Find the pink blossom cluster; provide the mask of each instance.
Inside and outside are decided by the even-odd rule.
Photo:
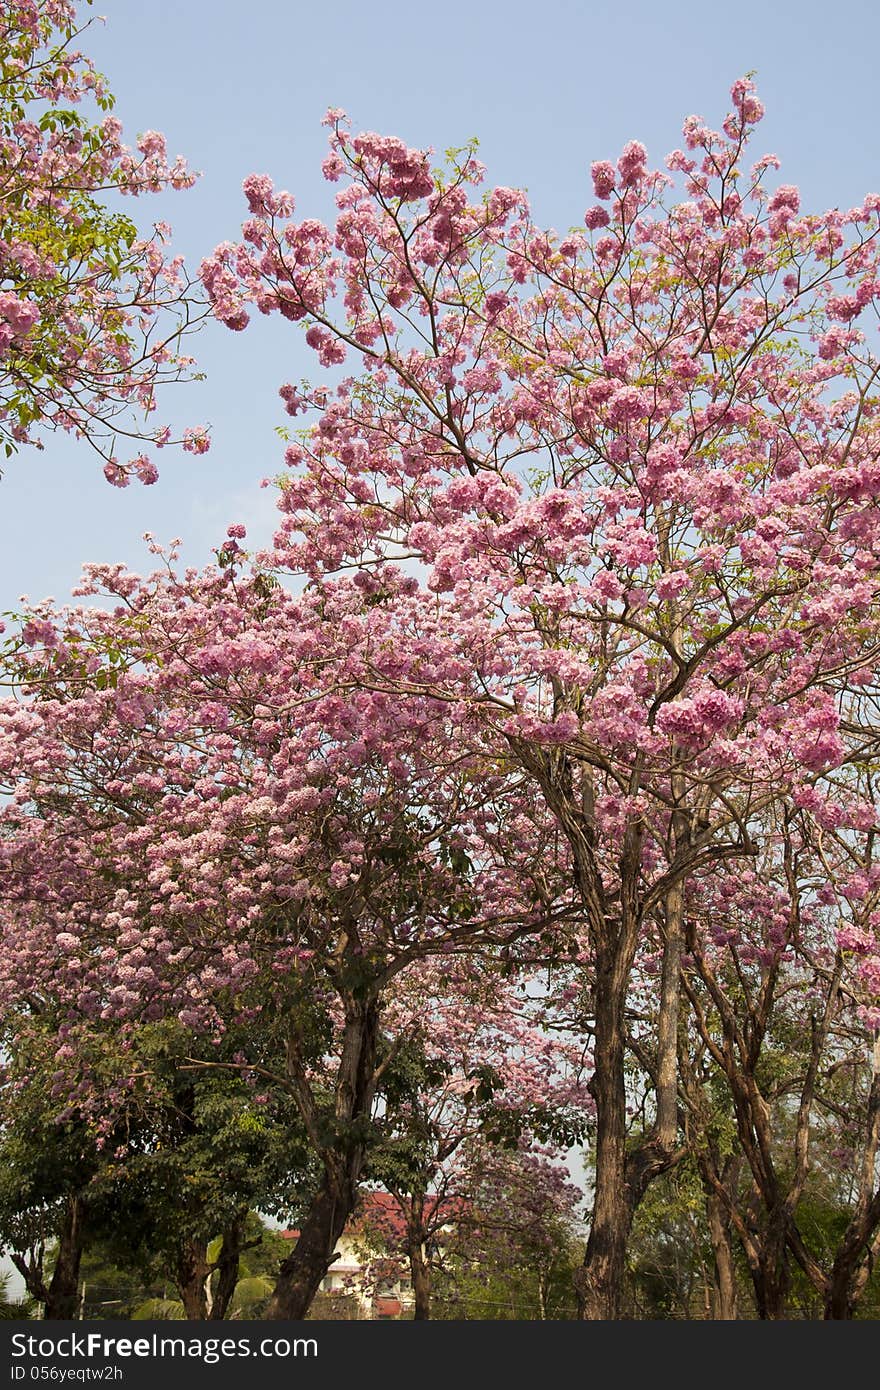
[[[140,135],[134,149],[123,143],[121,123],[111,114],[90,123],[76,107],[93,98],[105,109],[110,100],[91,62],[76,47],[79,17],[74,4],[17,2],[0,4],[0,34],[3,40],[5,117],[0,143],[3,170],[3,236],[0,240],[0,274],[9,286],[0,293],[0,357],[4,365],[4,388],[0,394],[0,430],[11,452],[27,442],[41,448],[46,427],[88,438],[105,460],[107,480],[121,487],[134,477],[154,482],[155,464],[140,457],[124,462],[117,457],[119,437],[144,438],[161,447],[171,433],[133,420],[154,411],[156,391],[163,381],[188,377],[193,360],[182,352],[179,338],[205,314],[184,275],[182,258],[167,254],[168,227],[160,222],[150,236],[138,238],[135,227],[112,218],[102,202],[106,190],[130,196],[192,187],[195,177],[181,158],[169,161],[163,135],[151,129]],[[133,419],[124,427],[117,420],[124,411]]]

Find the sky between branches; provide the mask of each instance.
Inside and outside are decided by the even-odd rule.
[[[236,240],[245,209],[240,183],[248,172],[264,172],[296,196],[298,216],[332,217],[334,189],[320,177],[327,136],[319,121],[329,105],[344,107],[356,129],[376,130],[440,152],[477,136],[489,183],[527,187],[536,222],[562,231],[579,222],[592,197],[588,166],[594,159],[615,158],[627,139],[643,140],[655,167],[679,143],[682,119],[694,111],[716,126],[728,108],[731,81],[753,68],[766,112],[753,152],[775,151],[783,161],[778,180],[801,186],[804,208],[849,207],[880,183],[874,92],[880,13],[871,0],[858,0],[836,11],[813,0],[747,0],[722,12],[693,0],[633,0],[624,9],[591,0],[448,0],[441,8],[393,0],[344,0],[322,5],[291,0],[192,0],[95,0],[107,23],[95,22],[81,43],[107,76],[129,141],[145,128],[158,128],[203,176],[195,189],[125,205],[144,224],[166,217],[192,271],[219,241]],[[170,451],[159,455],[160,480],[153,488],[110,489],[89,447],[58,437],[9,461],[0,489],[6,543],[0,549],[0,611],[16,607],[19,596],[67,598],[84,561],[122,561],[142,571],[151,567],[141,534],[183,538],[186,562],[207,564],[233,521],[247,525],[249,546],[270,540],[275,498],[259,481],[280,471],[283,449],[274,428],[289,422],[277,393],[280,383],[314,375],[317,363],[298,332],[278,316],[257,322],[244,339],[212,324],[191,343],[208,380],[167,392],[158,414],[176,425],[210,422],[213,447],[201,458]]]

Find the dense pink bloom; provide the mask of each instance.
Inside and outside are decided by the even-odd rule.
[[[608,199],[615,188],[616,178],[614,167],[607,161],[597,161],[592,164],[591,169],[594,191],[597,197],[601,199]]]

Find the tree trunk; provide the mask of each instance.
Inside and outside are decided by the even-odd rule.
[[[304,1320],[332,1260],[336,1245],[354,1208],[357,1194],[355,1187],[347,1198],[337,1190],[337,1184],[325,1173],[325,1178],[313,1199],[302,1225],[293,1251],[280,1265],[277,1282],[265,1314],[266,1319]]]
[[[264,1317],[268,1319],[304,1320],[330,1264],[338,1241],[354,1209],[368,1143],[365,1131],[375,1092],[375,1065],[379,1010],[376,1000],[346,999],[346,1019],[336,1084],[334,1125],[336,1136],[334,1147],[323,1152],[323,1178],[309,1208],[293,1251],[280,1265],[276,1283]],[[300,1083],[300,1108],[310,1120],[315,1100]]]
[[[76,1318],[78,1311],[78,1294],[79,1272],[84,1245],[85,1204],[81,1198],[75,1196],[68,1199],[58,1238],[58,1250],[52,1278],[45,1292],[44,1315],[46,1319],[68,1320]]]
[[[738,1315],[735,1269],[729,1226],[721,1199],[715,1192],[708,1190],[706,1194],[707,1224],[714,1257],[714,1278],[711,1300],[711,1316],[713,1320],[736,1320]]]
[[[786,1302],[790,1281],[788,1266],[785,1228],[778,1215],[772,1214],[761,1243],[758,1266],[752,1271],[758,1315],[761,1320],[784,1320],[786,1316]]]
[[[575,1281],[579,1318],[591,1320],[619,1319],[625,1274],[626,1249],[634,1214],[651,1181],[677,1161],[674,1149],[677,1133],[677,1040],[679,1011],[683,889],[676,885],[667,896],[667,933],[662,974],[656,1075],[657,1115],[652,1133],[628,1155],[626,1148],[627,1128],[625,1078],[626,991],[636,939],[635,913],[618,937],[596,951],[596,1014],[594,1044],[594,1073],[589,1087],[596,1103],[596,1158],[592,1223],[584,1263]]]
[[[862,1155],[858,1197],[850,1222],[840,1242],[827,1284],[824,1319],[842,1320],[852,1318],[873,1266],[880,1241],[880,1187],[876,1187],[877,1159],[880,1148],[880,1030],[874,1036],[872,1081],[869,1093],[866,1116],[866,1134]]]
[[[413,1316],[414,1320],[426,1320],[431,1318],[431,1273],[425,1254],[423,1242],[417,1236],[410,1239],[408,1252],[414,1298],[414,1307]]]
[[[850,1294],[850,1279],[834,1279],[836,1271],[832,1271],[832,1276],[829,1282],[829,1289],[825,1304],[824,1315],[824,1320],[851,1320],[854,1313],[854,1302]]]
[[[880,1188],[870,1202],[862,1205],[853,1218],[836,1255],[826,1287],[824,1318],[828,1320],[847,1320],[852,1318],[874,1264],[880,1245],[880,1234],[877,1229],[880,1224]]]
[[[579,1318],[593,1321],[619,1318],[624,1284],[626,1247],[635,1210],[651,1180],[675,1162],[672,1150],[677,1124],[675,1097],[676,1068],[675,1045],[677,1031],[681,938],[681,899],[673,885],[668,896],[675,909],[664,981],[663,1035],[659,1042],[658,1115],[653,1133],[628,1158],[625,1071],[627,990],[642,923],[640,894],[643,829],[637,817],[630,821],[623,836],[620,855],[619,905],[609,913],[609,903],[594,854],[593,795],[588,779],[576,795],[569,762],[556,756],[540,759],[522,741],[511,741],[527,770],[536,775],[546,798],[572,848],[576,880],[593,948],[595,1016],[593,1047],[594,1070],[589,1089],[596,1103],[596,1145],[593,1213],[585,1258],[574,1280]],[[629,791],[634,797],[639,792],[641,771],[639,758],[630,779]]]
[[[247,1209],[243,1209],[223,1233],[221,1248],[214,1266],[219,1276],[214,1290],[210,1310],[210,1320],[221,1320],[225,1319],[237,1285],[239,1275],[240,1257],[243,1247],[243,1236],[245,1223],[247,1216]]]
[[[866,1247],[863,1253],[863,1257],[849,1280],[847,1294],[841,1298],[842,1290],[830,1286],[824,1315],[826,1319],[848,1319],[853,1317],[866,1285],[880,1257],[880,1232],[875,1232],[873,1239]],[[834,1278],[834,1270],[832,1276],[832,1282]]]
[[[680,978],[684,930],[683,920],[684,898],[684,883],[680,881],[667,892],[665,903],[665,940],[662,966],[660,1008],[657,1030],[656,1125],[656,1141],[661,1148],[670,1150],[674,1147],[678,1130],[678,1037],[681,987]]]
[[[206,1239],[194,1237],[185,1241],[180,1247],[175,1264],[175,1283],[181,1298],[186,1318],[192,1320],[206,1320],[208,1315],[208,1305],[207,1284],[209,1273]]]
[[[631,1218],[626,1188],[626,1107],[624,1065],[624,993],[615,980],[614,960],[597,962],[594,1073],[589,1086],[596,1103],[596,1154],[592,1222],[583,1265],[575,1281],[579,1318],[592,1321],[619,1318],[625,1269],[625,1253]]]

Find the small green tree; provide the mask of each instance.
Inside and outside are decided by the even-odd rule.
[[[33,1301],[26,1296],[22,1299],[16,1299],[11,1296],[9,1291],[11,1276],[4,1271],[0,1276],[0,1320],[27,1319],[33,1315]]]

